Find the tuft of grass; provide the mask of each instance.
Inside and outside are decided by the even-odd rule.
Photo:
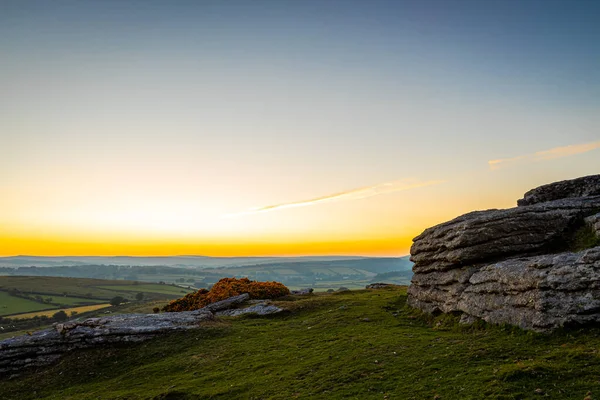
[[[524,331],[511,327],[480,324],[465,327],[458,324],[458,317],[450,315],[430,316],[406,307],[406,287],[312,295],[304,297],[292,296],[276,301],[290,310],[287,314],[269,318],[226,318],[203,325],[200,329],[163,336],[144,343],[69,352],[57,365],[0,382],[0,399],[342,399],[445,399],[526,399],[542,397],[553,399],[583,399],[588,391],[600,396],[600,328],[589,328],[544,335]]]
[[[570,246],[572,251],[580,251],[594,247],[600,246],[600,237],[596,235],[595,231],[593,229],[590,225],[585,224],[576,231],[573,236],[571,246]]]

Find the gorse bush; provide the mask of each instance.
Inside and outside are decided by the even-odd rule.
[[[247,278],[235,279],[237,278],[223,278],[213,285],[210,291],[204,289],[200,289],[193,293],[188,294],[180,299],[174,300],[164,307],[162,311],[173,312],[195,310],[206,306],[209,304],[242,294],[248,293],[251,299],[271,299],[287,295],[290,293],[289,289],[284,285],[278,282],[264,282],[252,281]]]

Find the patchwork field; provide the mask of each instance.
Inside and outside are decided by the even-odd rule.
[[[171,295],[176,297],[180,297],[184,295],[190,291],[180,287],[176,287],[168,285],[150,284],[139,284],[135,285],[103,285],[98,287],[102,289],[107,289],[112,291],[141,293],[155,293],[160,294]]]
[[[0,291],[0,316],[4,316],[18,313],[29,312],[47,309],[54,307],[50,304],[42,304],[34,301],[13,296],[12,297],[9,293]]]
[[[15,315],[15,316],[11,318],[20,319],[25,319],[44,316],[50,317],[56,313],[60,311],[65,311],[70,316],[73,312],[77,313],[81,313],[99,310],[100,309],[111,307],[111,305],[107,303],[103,304],[98,304],[85,306],[66,308],[53,309],[53,310],[40,311],[29,313]]]
[[[79,278],[11,276],[0,276],[0,317],[21,318],[45,315],[50,316],[62,309],[69,314],[73,311],[84,312],[84,306],[90,306],[90,311],[99,306],[104,307],[113,297],[120,296],[130,301],[135,300],[137,295],[141,292],[145,301],[162,300],[166,301],[181,297],[191,290],[171,285],[141,283],[133,281],[121,281]]]

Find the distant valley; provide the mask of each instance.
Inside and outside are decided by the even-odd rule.
[[[195,288],[208,288],[215,282],[224,277],[248,277],[255,280],[266,281],[279,281],[292,288],[314,287],[317,291],[335,290],[345,287],[351,289],[361,288],[370,282],[379,281],[401,284],[408,284],[412,276],[412,262],[406,257],[373,258],[369,257],[329,256],[301,257],[215,257],[193,256],[157,257],[60,257],[16,256],[0,258],[0,275],[37,276],[47,276],[159,282]]]

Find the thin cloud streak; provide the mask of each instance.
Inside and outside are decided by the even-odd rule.
[[[402,180],[393,181],[333,194],[306,200],[260,207],[237,213],[227,214],[222,217],[230,218],[269,212],[290,208],[311,206],[324,203],[355,200],[367,198],[384,194],[402,191],[422,187],[440,184],[446,182],[442,180],[421,181],[417,181],[413,179],[406,179]]]
[[[566,157],[580,154],[600,148],[600,141],[595,142],[563,146],[526,155],[519,156],[511,158],[499,159],[487,161],[491,170],[497,170],[501,168],[525,162],[534,162],[543,161]]]

